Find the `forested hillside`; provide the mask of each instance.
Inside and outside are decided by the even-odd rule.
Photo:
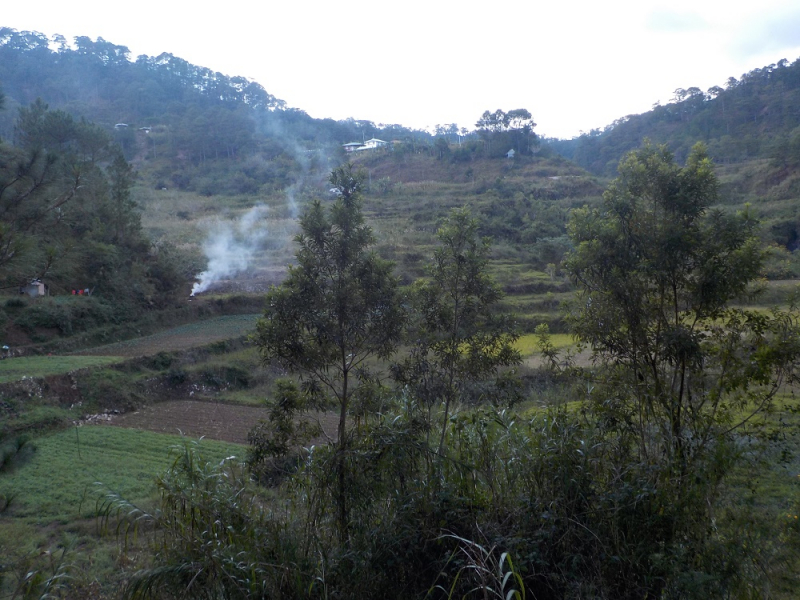
[[[706,91],[693,87],[676,89],[671,103],[655,106],[647,113],[622,117],[603,129],[596,129],[573,140],[556,142],[555,147],[578,164],[596,174],[613,175],[619,161],[624,154],[639,147],[646,136],[656,143],[667,143],[682,161],[697,141],[705,142],[712,158],[719,164],[739,163],[747,160],[769,158],[781,166],[797,167],[800,162],[800,83],[800,58],[791,63],[784,58],[776,63],[745,73],[738,79],[730,76],[724,87],[714,86]]]
[[[300,206],[323,191],[329,170],[346,159],[341,144],[376,137],[392,143],[382,152],[361,153],[354,159],[369,170],[366,202],[376,219],[399,212],[392,205],[406,205],[405,214],[432,234],[448,206],[471,203],[479,214],[481,231],[508,246],[515,259],[540,269],[555,269],[569,247],[565,227],[569,209],[598,200],[603,182],[590,179],[581,170],[553,160],[554,150],[601,177],[611,176],[624,153],[639,147],[646,138],[669,145],[680,163],[697,141],[704,141],[717,166],[721,187],[720,202],[736,210],[749,203],[762,224],[761,237],[774,247],[764,273],[772,279],[800,275],[800,262],[794,257],[800,233],[795,205],[800,193],[800,62],[781,61],[704,92],[695,87],[676,90],[674,102],[645,114],[624,117],[606,128],[570,141],[537,139],[532,113],[524,109],[489,111],[478,117],[473,131],[451,125],[438,125],[435,135],[394,125],[377,125],[368,121],[315,119],[270,94],[259,83],[197,66],[171,54],[131,57],[127,47],[79,36],[71,44],[61,37],[1,28],[0,33],[0,84],[6,95],[5,110],[0,111],[0,135],[18,151],[38,144],[52,155],[80,150],[90,129],[101,145],[120,147],[118,167],[123,159],[134,168],[125,175],[127,209],[136,221],[138,208],[144,209],[147,255],[164,257],[170,267],[159,268],[170,289],[180,289],[204,268],[201,231],[213,213],[235,218],[256,205],[265,205],[273,215],[296,216]],[[43,239],[13,273],[6,286],[46,274],[57,288],[70,289],[72,273],[62,274],[42,257],[52,245]],[[413,244],[400,244],[404,252],[386,251],[404,264],[413,263]],[[88,161],[108,169],[115,162],[108,151],[90,155]],[[148,285],[141,297],[163,304],[169,296]],[[36,112],[42,120],[37,143],[27,130]],[[71,258],[76,253],[67,249],[58,255]],[[428,203],[415,202],[424,195]]]
[[[176,249],[171,244],[152,245],[142,232],[139,214],[131,195],[134,173],[118,147],[102,128],[82,119],[78,121],[65,111],[50,111],[45,103],[39,101],[20,109],[15,127],[16,146],[0,142],[0,286],[14,293],[33,280],[45,280],[52,294],[91,294],[113,300],[118,309],[124,310],[167,305],[186,283],[189,275],[179,271]]]
[[[673,101],[665,105],[657,105],[647,113],[622,117],[602,130],[597,129],[572,140],[548,140],[548,146],[596,175],[613,176],[625,154],[640,147],[645,140],[668,145],[679,161],[685,160],[694,144],[703,141],[716,165],[721,185],[720,202],[732,210],[748,208],[762,223],[761,239],[771,246],[771,256],[764,273],[771,278],[798,277],[800,266],[796,252],[800,238],[800,220],[797,207],[800,202],[800,58],[790,64],[786,59],[744,74],[738,79],[730,76],[724,87],[715,86],[704,92],[696,87],[675,90]]]
[[[319,162],[328,169],[328,154],[340,152],[340,144],[377,137],[385,139],[430,139],[430,135],[394,125],[377,126],[369,121],[314,119],[267,92],[262,86],[243,77],[225,75],[190,63],[171,54],[131,57],[128,48],[97,38],[77,37],[72,45],[59,35],[52,38],[39,33],[0,28],[0,83],[8,98],[7,111],[0,116],[0,136],[12,138],[17,108],[41,98],[52,108],[64,110],[77,119],[86,118],[112,134],[130,161],[147,162],[147,173],[152,186],[173,187],[208,194],[252,193],[281,189],[296,182]]]

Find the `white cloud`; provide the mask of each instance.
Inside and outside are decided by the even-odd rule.
[[[741,59],[761,57],[771,53],[775,54],[773,62],[785,57],[776,55],[787,50],[797,52],[800,47],[800,6],[793,6],[772,14],[759,14],[747,25],[741,27],[736,38],[731,41],[730,49],[734,56]]]
[[[678,12],[666,9],[657,9],[649,14],[646,21],[646,27],[652,31],[668,33],[679,32],[704,30],[709,28],[708,22],[701,16],[695,13],[689,12]]]

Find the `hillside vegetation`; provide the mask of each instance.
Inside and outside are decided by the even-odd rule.
[[[732,209],[742,209],[747,203],[764,225],[762,236],[766,243],[775,244],[774,257],[768,275],[772,277],[799,276],[800,270],[792,254],[797,249],[800,230],[797,207],[800,202],[800,69],[800,59],[791,62],[783,60],[728,79],[724,86],[714,86],[706,91],[693,87],[676,89],[672,103],[655,106],[647,113],[622,117],[602,129],[596,129],[575,139],[552,141],[551,147],[596,175],[613,176],[619,162],[626,153],[639,147],[644,139],[668,145],[682,161],[696,142],[703,141],[718,167],[723,188],[722,201]]]

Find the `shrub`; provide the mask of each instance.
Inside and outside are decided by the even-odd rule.
[[[21,434],[0,446],[0,471],[9,470],[19,463],[36,450],[35,445],[29,443],[31,437],[27,434]]]
[[[6,308],[14,309],[19,308],[24,308],[27,304],[26,300],[22,298],[18,297],[13,297],[6,300],[5,305]]]

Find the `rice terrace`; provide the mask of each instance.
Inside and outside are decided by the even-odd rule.
[[[244,336],[252,332],[256,319],[261,315],[234,315],[219,317],[199,322],[189,324],[143,337],[115,343],[81,351],[75,354],[87,356],[105,356],[136,357],[152,355],[161,352],[173,352]]]

